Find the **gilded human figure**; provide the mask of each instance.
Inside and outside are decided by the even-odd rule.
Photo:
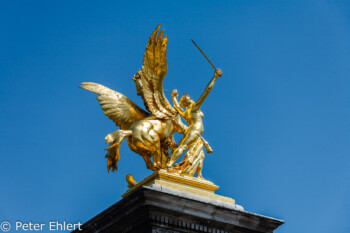
[[[221,69],[216,69],[213,65],[197,45],[193,42],[214,68],[215,72],[214,76],[199,99],[195,102],[187,95],[181,96],[179,103],[177,89],[172,92],[173,107],[164,95],[163,82],[167,72],[167,62],[166,58],[167,46],[167,36],[163,37],[164,29],[159,32],[160,24],[149,38],[144,55],[142,66],[132,79],[135,83],[137,93],[143,100],[146,110],[139,107],[131,100],[122,94],[100,84],[89,82],[83,82],[80,87],[98,94],[97,98],[105,114],[121,128],[109,134],[104,138],[109,145],[106,149],[107,167],[108,171],[116,171],[118,168],[117,164],[120,158],[119,149],[123,140],[126,139],[129,147],[132,151],[142,156],[148,168],[154,171],[171,168],[175,171],[181,174],[191,176],[196,172],[198,177],[202,178],[202,169],[204,157],[203,146],[205,146],[209,154],[212,150],[207,142],[201,136],[204,130],[203,123],[203,114],[200,109],[201,106],[212,89],[215,82],[222,74]],[[178,145],[176,143],[173,136],[176,132],[184,134]],[[174,167],[174,164],[182,153],[189,149],[181,162]],[[127,176],[128,183],[132,186],[135,182],[131,176]],[[182,122],[182,117],[187,122],[188,126]]]
[[[177,111],[186,121],[189,125],[179,143],[179,146],[176,148],[167,164],[168,167],[171,167],[184,151],[186,150],[200,138],[203,140],[203,145],[209,145],[201,136],[204,130],[203,121],[204,115],[200,109],[201,106],[206,98],[209,94],[213,87],[218,77],[222,76],[222,71],[216,68],[214,76],[207,86],[204,92],[196,102],[187,94],[183,95],[180,99],[180,102],[178,102],[178,92],[175,88],[171,94],[174,106]],[[207,152],[211,152],[211,148],[209,147]],[[186,108],[182,109],[181,107]]]

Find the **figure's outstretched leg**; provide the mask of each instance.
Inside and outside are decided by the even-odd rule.
[[[179,147],[176,148],[173,154],[167,164],[168,167],[171,167],[185,150],[189,148],[200,136],[199,132],[195,131],[197,130],[191,130],[193,131],[189,131],[187,135],[186,135],[180,140]]]
[[[176,148],[173,154],[170,159],[167,163],[167,167],[171,167],[184,151],[188,148],[187,144],[180,144],[180,146]]]
[[[212,149],[207,141],[202,137],[201,138],[201,139],[203,143],[206,148],[207,153],[213,153],[213,149]]]

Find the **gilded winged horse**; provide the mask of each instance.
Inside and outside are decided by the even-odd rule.
[[[203,115],[200,111],[200,106],[211,90],[217,78],[222,75],[221,69],[215,69],[215,75],[208,85],[199,100],[195,103],[188,97],[191,106],[185,115],[175,100],[175,110],[164,95],[163,86],[163,81],[167,71],[166,50],[167,52],[167,36],[163,37],[164,30],[159,32],[160,25],[159,24],[150,37],[146,49],[141,69],[136,73],[132,79],[136,85],[137,94],[141,96],[147,111],[140,108],[131,100],[119,92],[110,89],[100,84],[89,82],[83,82],[80,87],[100,95],[97,98],[105,114],[119,126],[121,130],[116,130],[105,137],[106,141],[109,145],[106,156],[107,160],[107,170],[117,171],[117,163],[120,158],[119,149],[124,138],[127,138],[127,142],[131,150],[141,155],[144,159],[148,168],[154,170],[171,167],[180,155],[180,154],[190,147],[189,155],[184,158],[191,158],[181,167],[187,167],[193,165],[199,166],[199,162],[192,161],[200,161],[201,156],[191,148],[193,144],[199,145],[196,150],[200,150],[203,144],[211,154],[212,150],[209,145],[201,136],[204,129],[202,122]],[[178,147],[175,142],[173,135],[176,131],[185,134]],[[189,127],[182,122],[181,116],[185,118]],[[169,150],[174,150],[174,155],[170,157]],[[177,170],[185,171],[187,169],[182,168]],[[173,100],[176,93],[172,93]],[[200,130],[196,130],[199,126]]]
[[[131,100],[119,92],[110,89],[100,84],[89,82],[83,82],[80,87],[100,95],[97,98],[105,114],[119,126],[121,130],[116,130],[105,137],[106,141],[109,145],[106,156],[107,160],[107,170],[117,171],[117,163],[120,158],[119,148],[124,138],[127,138],[127,142],[131,150],[141,155],[145,161],[148,168],[153,170],[157,170],[165,167],[169,149],[173,148],[176,145],[172,136],[175,131],[182,132],[188,127],[182,123],[180,116],[177,112],[171,105],[164,94],[163,87],[163,80],[167,72],[167,63],[166,59],[167,43],[167,36],[163,37],[164,29],[158,34],[160,26],[159,24],[150,37],[144,55],[143,63],[141,69],[136,73],[132,79],[136,83],[137,94],[141,96],[144,102],[147,111],[143,110]],[[153,158],[153,163],[150,159]]]

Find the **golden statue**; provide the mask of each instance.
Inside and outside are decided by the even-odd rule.
[[[171,94],[174,107],[170,104],[164,94],[163,85],[163,80],[167,72],[166,49],[167,51],[167,36],[163,37],[164,29],[158,34],[160,24],[150,37],[146,49],[141,69],[136,73],[132,79],[136,85],[137,94],[141,96],[147,111],[140,108],[131,100],[122,94],[97,83],[87,82],[83,82],[80,87],[100,95],[97,98],[105,114],[119,126],[121,130],[116,130],[105,137],[106,141],[109,145],[106,156],[107,160],[107,170],[117,171],[117,163],[120,158],[119,148],[124,138],[126,138],[130,149],[142,156],[145,161],[148,168],[158,172],[161,169],[187,176],[193,176],[197,171],[197,177],[202,179],[202,171],[204,156],[203,146],[205,146],[208,153],[213,152],[208,143],[201,136],[204,130],[202,119],[204,115],[199,109],[212,89],[215,82],[222,74],[221,69],[216,69],[213,65],[197,45],[193,42],[214,68],[215,72],[214,76],[199,99],[195,102],[187,94],[181,97],[178,103],[178,93],[176,89]],[[173,135],[176,131],[183,134],[178,146],[175,142]],[[137,182],[133,180],[132,176],[128,176],[127,179],[130,186],[134,186]],[[185,155],[182,161],[174,165],[177,160],[188,148],[188,152]],[[187,122],[188,126],[183,123],[181,117]]]

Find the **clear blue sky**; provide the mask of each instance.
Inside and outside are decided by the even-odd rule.
[[[191,43],[190,38],[195,40],[224,74],[217,82],[203,106],[205,130],[204,135],[214,149],[214,154],[207,155],[204,166],[204,177],[220,186],[219,194],[232,197],[248,211],[286,220],[276,233],[314,232],[321,233],[341,233],[350,232],[350,65],[350,2],[344,1],[201,1],[1,1],[0,6],[0,181],[0,220],[44,222],[51,220],[86,221],[119,200],[121,195],[127,190],[125,176],[131,172],[138,181],[150,174],[140,156],[130,151],[124,141],[118,173],[107,173],[106,167],[104,136],[116,129],[112,121],[105,117],[93,94],[78,88],[79,83],[85,81],[98,82],[124,94],[143,107],[141,99],[137,95],[131,78],[140,67],[148,37],[160,22],[168,35],[168,74],[164,83],[164,88],[190,94],[194,99],[198,98],[213,74],[213,70]]]

